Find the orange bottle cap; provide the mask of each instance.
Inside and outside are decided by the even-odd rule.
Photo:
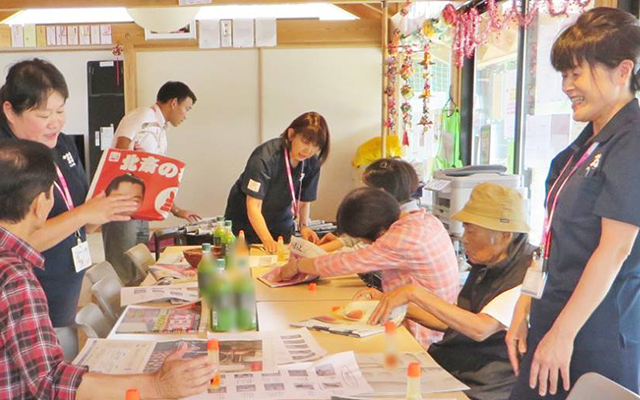
[[[283,242],[283,237],[282,236],[278,236],[277,242],[278,241],[279,242]]]
[[[409,364],[408,369],[408,377],[414,378],[418,378],[420,377],[421,369],[420,363],[414,362]]]
[[[239,233],[239,235],[244,236],[245,235],[244,230],[240,230]]]
[[[341,307],[339,306],[332,306],[332,311],[334,311],[334,312],[339,310]]]
[[[314,282],[313,282],[309,284],[309,290],[312,291],[316,291],[317,287],[316,283]]]
[[[126,400],[140,400],[140,396],[139,391],[138,389],[128,389],[126,392]]]
[[[207,343],[207,350],[219,350],[219,343],[217,339],[209,339]]]
[[[394,333],[396,330],[396,326],[394,322],[392,321],[388,321],[384,324],[385,328],[385,333]]]

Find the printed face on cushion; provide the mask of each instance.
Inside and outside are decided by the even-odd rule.
[[[111,191],[109,195],[121,195],[130,196],[131,200],[136,202],[136,208],[133,212],[126,214],[128,215],[135,214],[140,208],[142,204],[144,197],[144,191],[142,186],[138,184],[130,182],[122,182],[112,191]]]
[[[320,149],[317,145],[308,140],[301,135],[296,133],[293,129],[289,128],[288,135],[291,145],[291,152],[290,156],[291,160],[294,164],[305,160],[314,156],[319,153]]]
[[[19,115],[14,112],[9,102],[3,103],[3,108],[11,129],[18,138],[38,142],[43,144],[50,148],[55,148],[59,135],[66,121],[65,102],[64,96],[54,90],[49,96],[45,104],[35,108],[26,110]]]

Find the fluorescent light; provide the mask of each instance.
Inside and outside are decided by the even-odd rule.
[[[238,19],[245,18],[249,19],[262,18],[338,20],[353,20],[358,18],[339,7],[326,3],[308,3],[302,4],[251,5],[233,6],[203,6],[195,19]],[[4,23],[9,25],[32,24],[100,23],[134,22],[123,7],[112,7],[110,8],[65,8],[31,9],[22,11],[8,18]]]

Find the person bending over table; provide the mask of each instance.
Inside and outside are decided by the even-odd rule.
[[[351,191],[343,200],[337,212],[338,231],[370,243],[370,246],[351,252],[339,252],[310,259],[292,260],[280,268],[279,275],[280,280],[287,279],[300,272],[323,276],[333,276],[374,271],[381,271],[382,288],[385,292],[409,284],[417,284],[450,303],[454,302],[458,292],[458,266],[452,243],[443,225],[436,217],[421,210],[401,215],[398,202],[391,195],[380,189],[365,187]],[[421,326],[412,321],[407,321],[408,328],[414,336],[425,348],[442,337],[442,333]]]
[[[234,235],[242,229],[249,244],[262,243],[266,251],[273,253],[277,250],[277,237],[282,236],[287,243],[294,232],[295,222],[299,222],[299,229],[302,237],[315,243],[320,240],[315,232],[306,226],[309,218],[310,205],[316,198],[321,165],[325,162],[329,154],[330,144],[330,133],[324,117],[315,112],[307,112],[296,118],[279,137],[268,141],[257,147],[252,153],[243,172],[230,190],[224,218],[232,220]]]
[[[185,360],[180,359],[187,349],[185,345],[165,359],[163,365],[155,374],[110,375],[88,372],[86,367],[67,363],[63,358],[63,353],[49,317],[46,296],[33,271],[44,267],[44,258],[30,243],[31,235],[45,224],[54,203],[54,182],[57,177],[53,154],[47,147],[35,141],[0,141],[0,399],[85,399],[98,397],[102,399],[122,399],[129,388],[137,388],[144,399],[185,397],[205,392],[215,373],[215,367],[208,363],[208,356]]]
[[[443,340],[430,346],[428,352],[440,365],[472,389],[464,393],[473,400],[503,400],[508,398],[516,377],[510,365],[506,347],[504,343],[507,328],[510,324],[525,273],[531,262],[535,247],[528,243],[528,226],[526,222],[526,204],[521,195],[514,189],[490,183],[486,183],[475,186],[465,207],[452,217],[464,223],[464,234],[462,240],[467,257],[472,267],[469,275],[459,295],[456,305],[451,304],[419,286],[411,285],[400,287],[381,296],[380,301],[369,322],[374,323],[384,320],[394,307],[410,303],[407,317],[429,328],[446,331]],[[355,298],[363,297],[360,292]]]

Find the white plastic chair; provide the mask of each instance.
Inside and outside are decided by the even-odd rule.
[[[150,251],[146,244],[140,243],[127,250],[125,253],[131,260],[136,267],[140,273],[143,279],[147,274],[150,266],[156,263],[156,261],[153,255]]]
[[[104,261],[92,266],[88,271],[87,269],[86,275],[90,282],[94,284],[104,277],[109,275],[114,276],[119,279],[118,275],[113,267],[108,261]]]
[[[566,400],[639,400],[640,396],[634,393],[615,382],[599,374],[591,372],[583,375],[578,379]]]
[[[102,309],[106,316],[110,319],[112,324],[116,322],[123,309],[120,304],[120,293],[122,285],[117,277],[110,276],[106,276],[91,286],[91,291],[93,295]]]
[[[108,322],[107,318],[97,305],[93,303],[90,303],[86,305],[76,314],[75,321],[78,326],[78,328],[82,330],[88,338],[106,338],[108,335],[113,325]]]
[[[66,326],[62,327],[53,328],[56,334],[59,342],[62,348],[63,352],[64,359],[69,362],[73,361],[79,352],[79,342],[76,328],[72,326]]]

